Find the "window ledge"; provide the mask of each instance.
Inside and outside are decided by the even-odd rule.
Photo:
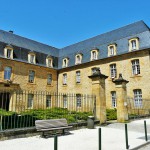
[[[81,85],[81,82],[76,82],[76,85]]]
[[[130,78],[142,77],[142,75],[138,74],[136,75],[132,75]]]
[[[75,63],[75,65],[78,65],[82,63],[80,63]]]
[[[52,84],[48,84],[45,86],[49,87],[53,87],[53,85]]]
[[[31,85],[36,85],[36,83],[29,82],[26,84]]]
[[[117,77],[113,78],[114,77],[109,77],[108,79],[109,81],[113,81],[113,80],[117,79]]]

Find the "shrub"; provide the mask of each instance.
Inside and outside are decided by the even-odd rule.
[[[115,109],[106,109],[107,120],[116,120],[117,118],[117,109],[113,108]]]

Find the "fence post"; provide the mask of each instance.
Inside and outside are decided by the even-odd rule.
[[[148,140],[147,137],[147,131],[146,120],[144,120],[144,124],[145,134],[145,140],[147,141]]]
[[[101,128],[99,128],[99,143],[98,147],[99,145],[99,150],[101,150],[101,146],[102,148],[101,143]]]
[[[54,138],[54,150],[57,150],[57,135],[55,135]]]
[[[129,149],[128,140],[128,135],[127,124],[125,124],[125,133],[126,145],[126,149]]]

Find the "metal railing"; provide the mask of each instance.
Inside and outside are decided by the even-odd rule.
[[[88,115],[95,115],[96,101],[96,97],[93,95],[72,94],[70,93],[52,93],[45,91],[24,91],[20,90],[16,91],[10,91],[6,90],[8,91],[0,91],[0,131],[3,130],[21,128],[34,127],[35,125],[35,120],[46,119],[62,118],[66,118],[69,124],[70,123],[81,122],[87,120]]]
[[[127,101],[127,106],[129,117],[130,119],[134,119],[144,117],[150,116],[150,99],[141,99],[143,100],[139,102],[135,102],[134,99],[130,98],[128,98]]]

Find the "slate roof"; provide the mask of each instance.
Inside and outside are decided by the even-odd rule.
[[[117,40],[121,39],[125,37],[127,37],[141,33],[145,31],[149,31],[149,27],[142,21],[139,21],[128,25],[112,31],[96,36],[80,42],[63,48],[60,51],[60,56],[66,55],[70,53],[79,52],[87,48],[89,49],[89,48],[93,49],[91,48],[102,45],[108,43],[110,44]]]
[[[57,48],[43,44],[39,42],[37,42],[33,40],[23,37],[20,36],[12,33],[1,30],[0,31],[0,42],[4,42],[4,43],[13,45],[18,47],[27,49],[32,51],[39,52],[55,56],[58,56],[59,50]]]
[[[148,26],[142,21],[138,21],[138,22],[133,23],[115,30],[96,36],[91,38],[60,49],[40,43],[33,40],[28,39],[6,31],[0,30],[0,56],[3,57],[3,51],[4,47],[8,44],[12,45],[14,48],[14,58],[19,61],[28,61],[27,55],[29,51],[34,51],[36,54],[37,61],[37,65],[41,65],[46,66],[45,62],[47,55],[51,55],[53,57],[54,61],[54,69],[58,69],[62,68],[62,61],[65,57],[69,58],[69,67],[75,65],[75,55],[82,52],[83,56],[82,63],[85,63],[90,61],[90,52],[94,46],[99,49],[98,58],[99,59],[108,58],[108,48],[107,48],[109,44],[116,43],[117,45],[117,55],[129,52],[128,47],[128,41],[130,38],[137,37],[139,38],[139,49],[148,48],[146,47],[150,48],[150,30]]]

